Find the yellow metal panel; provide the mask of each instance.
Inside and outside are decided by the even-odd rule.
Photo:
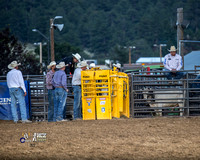
[[[88,98],[90,97],[86,98],[82,98],[82,106],[83,120],[95,120],[96,118],[95,103],[95,98],[93,97]]]
[[[96,100],[96,105],[97,119],[112,119],[111,111],[111,107],[110,98],[106,97],[97,97]]]

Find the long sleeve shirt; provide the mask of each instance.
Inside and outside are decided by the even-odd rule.
[[[76,70],[75,68],[75,71],[73,75],[72,81],[72,85],[81,85],[81,73],[82,69],[81,68],[77,68]]]
[[[52,81],[53,75],[54,77],[54,73],[51,69],[48,73],[47,71],[46,80],[46,85],[47,89],[53,89]]]
[[[63,87],[66,91],[67,89],[67,77],[65,71],[61,70],[57,70],[59,71],[56,71],[52,80],[52,85],[55,87]]]
[[[12,69],[12,70],[8,72],[7,77],[7,82],[8,88],[19,88],[19,87],[23,89],[24,92],[26,92],[26,90],[23,77],[21,71],[20,71],[16,69]]]
[[[171,71],[172,69],[176,69],[178,71],[182,68],[183,64],[182,63],[182,57],[181,56],[177,54],[174,56],[173,57],[170,53],[168,54],[164,57],[164,62],[163,63],[165,68]]]

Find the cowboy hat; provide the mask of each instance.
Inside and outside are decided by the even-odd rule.
[[[167,51],[171,52],[176,51],[178,50],[174,47],[176,46],[172,46],[171,45],[170,50]]]
[[[9,69],[13,69],[18,66],[22,64],[21,63],[17,63],[17,61],[12,61],[8,66]]]
[[[46,67],[49,69],[51,69],[52,66],[56,65],[56,63],[57,62],[53,61]]]
[[[117,68],[121,68],[121,64],[119,63],[113,65]]]
[[[56,68],[60,69],[66,66],[69,66],[67,65],[69,64],[65,65],[65,62],[60,62],[57,66],[56,64]]]
[[[91,63],[90,66],[90,68],[94,68],[95,67],[95,63]]]
[[[87,62],[86,61],[82,61],[78,63],[77,66],[78,68],[87,67]]]
[[[78,60],[79,63],[81,60],[81,56],[77,53],[76,54],[72,54],[72,56]]]

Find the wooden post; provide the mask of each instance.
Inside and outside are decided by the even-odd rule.
[[[177,25],[176,23],[177,27],[177,48],[179,48],[179,40],[183,40],[183,30],[182,26],[183,22],[183,8],[177,8]],[[182,56],[183,64],[183,70],[184,68],[184,56],[183,51],[183,47],[181,44],[180,48],[181,46],[181,51],[180,55]]]
[[[131,47],[129,47],[129,65],[131,65]]]
[[[160,45],[160,63],[162,63],[162,45]]]
[[[40,42],[40,72],[42,75],[42,42]]]
[[[51,61],[55,61],[54,47],[54,32],[53,23],[53,19],[50,19],[50,34],[51,48]]]

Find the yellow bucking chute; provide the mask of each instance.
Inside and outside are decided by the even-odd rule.
[[[105,70],[95,69],[97,70],[92,69],[92,70],[81,71],[81,75],[82,97],[82,106],[83,120],[107,119],[112,119],[112,117],[119,118],[122,116],[125,116],[129,118],[129,88],[128,75],[124,73],[110,70]]]

